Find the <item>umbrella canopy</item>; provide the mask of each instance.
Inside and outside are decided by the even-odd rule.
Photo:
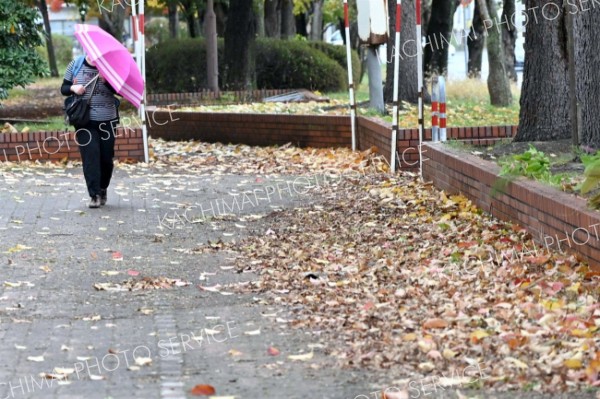
[[[101,76],[105,78],[116,91],[135,106],[139,108],[143,97],[144,83],[143,79],[134,59],[126,48],[108,33],[97,26],[91,25],[77,24],[75,27],[75,36],[80,43],[87,54],[90,60],[94,62]]]

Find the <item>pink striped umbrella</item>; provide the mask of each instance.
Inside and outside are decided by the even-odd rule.
[[[82,45],[90,60],[94,62],[101,76],[105,78],[116,91],[135,106],[139,108],[143,97],[144,85],[143,79],[134,59],[126,48],[108,33],[97,26],[91,25],[77,24],[75,27],[75,36]]]

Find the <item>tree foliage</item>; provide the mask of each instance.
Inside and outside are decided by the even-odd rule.
[[[0,100],[8,97],[8,90],[17,86],[24,86],[34,81],[34,77],[49,73],[45,62],[36,51],[36,46],[43,44],[43,31],[42,26],[36,23],[37,13],[35,8],[26,6],[21,0],[1,0],[0,5]]]

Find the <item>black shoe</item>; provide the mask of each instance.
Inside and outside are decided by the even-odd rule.
[[[106,205],[107,199],[107,189],[101,189],[100,194],[100,205],[102,206]]]
[[[99,195],[97,195],[92,197],[88,205],[89,208],[99,208],[101,203],[101,200]]]

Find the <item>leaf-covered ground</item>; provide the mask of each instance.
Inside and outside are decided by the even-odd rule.
[[[223,247],[238,252],[238,270],[253,268],[261,274],[260,282],[228,288],[265,294],[270,303],[284,305],[294,312],[293,327],[321,333],[332,341],[331,357],[342,366],[380,369],[390,385],[398,386],[407,381],[395,381],[393,375],[442,378],[446,386],[465,384],[465,367],[478,367],[486,377],[475,384],[498,389],[525,388],[553,392],[597,386],[600,367],[600,337],[597,333],[600,323],[597,276],[572,255],[548,252],[534,246],[530,236],[520,227],[501,222],[483,213],[464,197],[446,195],[413,175],[389,176],[381,159],[370,153],[354,154],[346,150],[301,150],[293,147],[256,149],[243,146],[215,146],[199,143],[180,144],[159,142],[155,146],[159,164],[183,167],[217,168],[224,173],[300,174],[316,181],[326,167],[329,179],[310,190],[323,201],[307,207],[275,213],[266,218],[264,235]],[[334,179],[331,168],[337,168],[338,175]]]

